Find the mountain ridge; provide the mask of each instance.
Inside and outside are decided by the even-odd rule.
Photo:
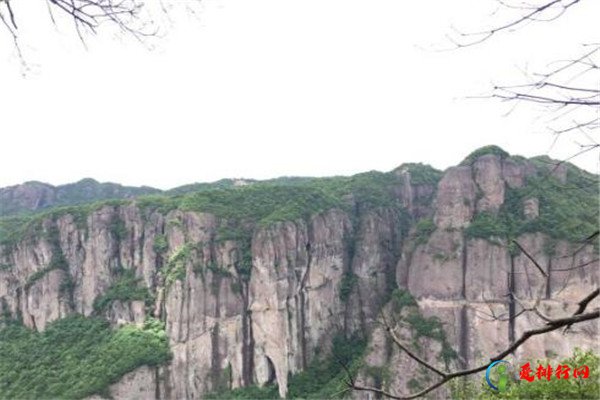
[[[55,207],[79,205],[105,200],[130,199],[148,195],[159,195],[170,196],[217,189],[226,189],[255,184],[275,184],[292,186],[314,180],[334,178],[352,177],[362,173],[349,176],[315,177],[285,176],[263,180],[240,178],[225,178],[210,182],[198,182],[182,185],[165,190],[145,185],[139,186],[128,186],[112,182],[101,182],[89,177],[83,178],[75,182],[57,185],[34,180],[15,185],[0,187],[0,217],[11,216],[27,213],[33,213],[51,209]],[[520,156],[511,155],[498,146],[490,145],[476,149],[457,165],[466,165],[472,162],[482,155],[492,154],[515,159],[530,160],[535,162],[570,169],[574,169],[583,174],[596,175],[588,171],[583,170],[570,163],[554,160],[547,156],[536,156],[528,159]],[[445,170],[439,170],[426,163],[404,163],[390,171],[382,173],[398,173],[403,170],[410,169],[418,173],[413,179],[429,179],[430,183],[439,178]],[[369,171],[363,173],[376,172],[380,171]]]

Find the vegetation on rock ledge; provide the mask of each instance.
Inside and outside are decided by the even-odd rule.
[[[465,232],[467,237],[513,239],[524,233],[542,232],[555,239],[562,239],[573,242],[579,242],[587,237],[597,230],[597,224],[599,213],[598,204],[597,183],[593,185],[575,184],[568,181],[566,185],[551,176],[530,177],[525,187],[512,189],[507,188],[505,195],[505,200],[498,214],[482,213],[477,214]],[[539,203],[539,216],[528,220],[523,216],[523,201],[529,198],[536,198]],[[574,181],[585,179],[590,175],[580,170],[578,175],[569,177]]]
[[[106,206],[121,206],[132,202],[142,209],[144,216],[153,211],[165,214],[172,210],[207,212],[221,218],[263,226],[277,222],[304,219],[317,213],[335,208],[354,210],[357,206],[363,208],[392,207],[400,207],[395,190],[401,179],[395,173],[384,173],[372,171],[348,177],[285,179],[254,183],[250,185],[211,189],[180,195],[155,195],[143,196],[131,201],[121,200],[110,200],[77,206],[57,208],[37,214],[5,218],[0,218],[0,245],[11,246],[39,229],[44,220],[55,220],[65,215],[71,215],[78,226],[85,226],[89,214]],[[111,224],[109,229],[115,238],[120,239],[126,234],[124,225],[116,219]],[[165,244],[159,237],[154,247],[157,252],[165,252]]]
[[[442,171],[438,170],[427,164],[419,163],[406,163],[395,169],[396,174],[397,173],[402,171],[406,171],[410,173],[410,178],[411,184],[418,185],[431,185],[436,186],[443,174]]]
[[[509,157],[509,153],[504,150],[498,146],[494,145],[488,145],[475,150],[468,155],[459,165],[471,165],[479,158],[485,155],[493,155],[498,156],[502,159]]]
[[[170,356],[167,338],[162,323],[149,319],[143,327],[128,325],[113,330],[106,320],[73,315],[52,323],[41,333],[33,331],[17,323],[10,323],[0,331],[0,398],[8,399],[27,398],[57,398],[76,399],[107,391],[109,385],[116,382],[125,374],[143,365],[159,365],[169,360]]]
[[[96,298],[93,304],[94,312],[99,314],[105,311],[116,301],[126,302],[135,301],[144,301],[148,307],[152,301],[152,296],[149,290],[140,284],[142,278],[137,278],[134,271],[130,269],[120,269],[118,273],[118,279],[104,293]]]

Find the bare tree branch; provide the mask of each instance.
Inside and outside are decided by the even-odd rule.
[[[519,244],[517,240],[512,240],[512,241],[526,256],[529,260],[533,262],[533,263],[543,276],[548,277],[548,275],[534,258]]]
[[[555,61],[548,66],[548,71],[526,74],[529,82],[508,85],[502,84],[494,86],[487,98],[494,98],[504,102],[509,102],[513,105],[507,114],[513,112],[518,104],[527,103],[543,107],[549,116],[548,129],[555,134],[551,149],[555,145],[563,133],[577,133],[588,139],[591,146],[583,144],[578,156],[589,151],[600,149],[599,142],[591,137],[591,133],[600,126],[600,86],[600,68],[598,58],[600,51],[600,43],[585,43],[580,55],[569,59]],[[530,23],[538,23],[552,21],[560,17],[570,8],[582,2],[579,0],[534,0],[527,2],[512,0],[496,0],[498,7],[493,16],[504,21],[487,29],[464,32],[453,28],[455,34],[447,36],[455,49],[473,46],[486,41],[498,33],[516,30]],[[565,118],[568,113],[571,117],[575,114],[574,118]]]
[[[506,22],[495,26],[491,28],[473,32],[464,32],[454,29],[459,38],[453,38],[451,35],[446,37],[458,48],[468,47],[479,44],[489,39],[496,34],[518,28],[532,22],[547,22],[552,21],[560,17],[571,7],[580,2],[580,0],[568,0],[570,1],[556,0],[546,1],[537,6],[520,4],[514,5],[502,0],[496,0],[502,7],[520,12],[518,16],[511,18]],[[549,12],[555,13],[545,18],[544,18]],[[471,40],[467,39],[474,38]]]
[[[425,361],[412,352],[405,346],[403,345],[401,341],[396,335],[392,328],[385,319],[385,314],[383,313],[382,317],[384,318],[384,323],[387,331],[394,342],[394,343],[410,357],[416,361],[423,366],[441,376],[445,378],[446,374]]]
[[[596,258],[578,265],[566,268],[552,268],[551,271],[554,272],[559,272],[570,271],[578,269],[583,268],[589,265],[597,262],[600,261],[600,259]]]
[[[51,10],[55,9],[67,15],[72,19],[77,33],[83,42],[85,33],[95,34],[100,26],[104,24],[111,24],[123,32],[131,35],[138,39],[154,35],[157,31],[148,29],[148,24],[152,21],[144,21],[139,17],[144,4],[144,0],[46,0],[51,21],[57,23]],[[4,25],[8,27],[12,35],[16,37],[19,33],[14,12],[10,0],[0,0],[0,15],[3,7],[7,11],[10,18],[2,17]]]
[[[575,315],[579,315],[583,313],[587,307],[589,303],[595,299],[600,293],[600,289],[597,288],[585,298],[581,300],[578,304],[578,308],[574,314]],[[573,325],[571,324],[570,324],[565,328],[565,332]]]

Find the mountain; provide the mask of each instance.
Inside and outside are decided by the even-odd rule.
[[[597,177],[566,163],[554,167],[547,159],[514,157],[494,146],[474,151],[459,165],[440,171],[423,164],[404,164],[387,173],[368,172],[348,177],[285,179],[247,184],[226,183],[223,187],[50,209],[43,212],[0,218],[0,334],[0,397],[15,398],[245,398],[332,398],[345,394],[343,362],[359,383],[401,393],[414,393],[435,379],[396,346],[377,319],[384,311],[400,340],[422,358],[444,370],[480,366],[527,330],[546,324],[540,315],[522,309],[535,303],[547,315],[572,315],[581,299],[599,286],[598,243],[583,241],[598,229]],[[576,347],[598,350],[598,325],[592,321],[529,339],[514,354],[515,360],[570,356]],[[431,394],[436,398],[448,398],[450,387],[446,385]]]
[[[74,205],[109,199],[128,199],[143,195],[160,193],[160,190],[149,187],[130,187],[112,183],[100,183],[93,179],[87,178],[74,183],[56,186],[34,181],[8,187],[0,188],[0,216],[16,215],[22,213],[39,211],[53,207]]]
[[[13,216],[44,211],[55,207],[87,204],[105,200],[133,199],[140,196],[151,195],[181,195],[189,193],[219,189],[226,189],[258,183],[266,183],[286,185],[294,185],[309,181],[314,178],[290,177],[283,177],[262,181],[248,179],[223,179],[208,183],[195,183],[181,186],[165,191],[147,186],[136,187],[126,186],[114,183],[102,183],[90,178],[86,178],[74,183],[56,186],[41,182],[33,181],[0,189],[0,216]]]

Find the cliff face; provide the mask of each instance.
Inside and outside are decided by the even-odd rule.
[[[444,364],[440,358],[445,342],[458,353],[452,364],[463,369],[482,365],[521,336],[528,329],[544,326],[545,321],[534,313],[525,313],[512,321],[526,307],[537,306],[546,316],[572,315],[577,309],[577,303],[599,286],[598,251],[591,245],[572,244],[565,240],[557,240],[543,233],[523,233],[515,239],[538,263],[547,275],[543,276],[527,256],[499,238],[493,240],[471,237],[468,228],[477,213],[497,214],[505,202],[506,190],[523,188],[528,177],[536,175],[536,169],[532,163],[517,164],[512,160],[502,160],[499,156],[488,155],[478,158],[472,165],[453,167],[446,171],[438,186],[433,220],[436,227],[429,237],[416,246],[404,246],[397,268],[398,284],[417,299],[420,311],[426,317],[436,316],[443,324],[446,335],[443,341],[428,338],[401,321],[399,337],[407,343],[413,340],[421,344],[422,356],[430,362],[443,368]],[[373,332],[366,360],[369,365],[387,369],[387,377],[363,371],[360,375],[361,382],[372,386],[392,388],[396,393],[410,393],[426,386],[428,379],[422,375],[415,361],[398,351],[379,326]],[[590,322],[579,326],[568,334],[560,330],[530,339],[514,353],[515,360],[550,358],[572,354],[575,347],[598,349],[598,323]],[[528,198],[521,203],[523,219],[537,219],[540,213],[537,199]],[[559,182],[567,183],[566,171],[560,168],[554,171]],[[439,398],[449,397],[449,386],[436,392]]]
[[[69,213],[44,219],[38,228],[13,243],[0,248],[0,299],[5,310],[31,328],[42,330],[52,321],[74,312],[86,315],[103,315],[116,325],[143,322],[149,315],[164,320],[173,358],[165,367],[143,367],[129,374],[108,390],[116,398],[199,398],[205,393],[223,388],[278,383],[280,396],[285,396],[289,377],[307,367],[311,361],[329,352],[335,333],[361,333],[369,339],[365,359],[370,368],[359,373],[360,381],[405,392],[412,390],[408,377],[419,378],[414,362],[394,349],[385,333],[374,322],[382,308],[392,311],[396,294],[408,291],[417,301],[422,317],[438,316],[445,333],[443,340],[420,336],[410,324],[400,327],[403,336],[421,343],[426,358],[441,363],[439,353],[451,347],[457,354],[446,359],[451,365],[472,366],[492,356],[527,329],[544,322],[529,313],[514,324],[508,320],[539,295],[544,311],[571,313],[580,299],[599,284],[597,253],[591,245],[580,246],[539,233],[522,233],[517,240],[543,267],[549,277],[542,276],[529,259],[500,238],[492,240],[470,235],[468,229],[477,214],[497,215],[505,202],[507,190],[522,188],[537,170],[530,162],[518,162],[495,155],[484,155],[468,165],[449,168],[438,183],[415,181],[409,170],[397,170],[398,182],[392,189],[399,205],[365,208],[358,203],[349,209],[332,208],[306,218],[265,224],[253,224],[196,211],[150,209],[134,202],[127,205],[105,205],[82,218]],[[594,347],[598,332],[595,323],[581,324],[565,336],[560,332],[532,339],[519,349],[516,356],[546,357],[552,352],[566,355],[575,347]],[[106,298],[127,270],[139,279],[138,287],[147,287],[150,295],[146,300],[116,297],[99,307],[99,298]],[[520,205],[533,221],[541,212],[532,200]]]

